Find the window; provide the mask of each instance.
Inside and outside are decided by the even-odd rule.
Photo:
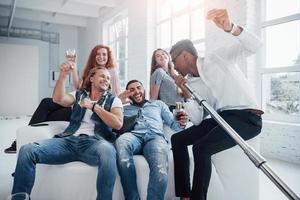
[[[197,49],[200,56],[204,56],[204,39],[205,35],[204,14],[204,8],[203,1],[199,0],[156,0],[157,14],[157,30],[156,28],[157,35],[156,42],[156,46],[164,49],[169,50],[173,44],[180,40],[185,39],[191,39]]]
[[[122,88],[124,88],[126,84],[127,80],[128,56],[128,17],[126,16],[121,15],[114,18],[108,24],[108,44],[111,48],[114,56],[116,60],[118,66],[120,82]]]
[[[262,28],[264,37],[264,55],[263,66],[261,70],[262,78],[262,102],[263,108],[266,112],[266,119],[277,121],[285,122],[300,123],[300,1],[298,0],[277,1],[271,0],[264,0],[264,8]]]

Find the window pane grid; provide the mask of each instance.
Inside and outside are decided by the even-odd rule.
[[[266,62],[266,67],[276,67],[289,66],[293,65],[300,64],[300,20],[267,27],[264,30],[265,34]],[[289,53],[286,53],[287,49]]]
[[[205,21],[204,8],[194,10],[191,14],[191,39],[193,40],[200,39],[205,37]]]
[[[278,121],[282,121],[300,123],[300,72],[280,72],[282,73],[277,73],[263,74],[262,78],[263,92],[263,108],[267,116],[272,119]]]
[[[264,56],[263,65],[261,68],[262,98],[262,106],[265,111],[265,119],[284,122],[300,123],[300,71],[300,1],[298,0],[277,1],[269,0],[264,1],[265,10],[263,14],[264,18],[262,25],[264,37]]]
[[[113,23],[109,25],[108,29],[109,37],[109,46],[111,47],[113,55],[115,56],[116,62],[118,66],[120,83],[121,83],[121,87],[124,87],[126,83],[127,79],[127,74],[128,44],[128,17],[126,17],[116,21],[113,21]]]
[[[157,33],[156,41],[158,47],[166,49],[170,49],[171,45],[182,39],[189,39],[193,41],[204,40],[205,35],[204,22],[204,8],[203,0],[198,1],[194,0],[157,0],[157,22],[156,35]],[[169,14],[162,18],[162,7],[167,8]],[[204,54],[203,52],[200,54]]]
[[[172,44],[173,44],[182,39],[185,39],[190,38],[189,35],[190,30],[189,27],[189,15],[187,14],[180,16],[173,19],[172,22],[172,34],[173,32],[172,40]]]

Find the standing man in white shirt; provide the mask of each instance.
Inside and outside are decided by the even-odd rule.
[[[259,108],[255,100],[254,94],[245,76],[236,64],[238,59],[254,53],[261,45],[260,40],[245,29],[232,23],[230,20],[226,9],[213,9],[208,12],[207,19],[211,20],[220,28],[237,39],[239,43],[229,47],[219,49],[204,58],[206,59],[198,58],[197,51],[190,40],[182,40],[178,42],[171,48],[170,52],[175,68],[180,74],[175,79],[176,83],[182,90],[186,102],[184,106],[194,126],[172,136],[171,140],[174,159],[175,171],[175,183],[176,195],[185,200],[191,199],[196,200],[206,200],[211,173],[211,155],[232,147],[236,144],[234,141],[214,119],[206,117],[201,106],[191,99],[191,95],[184,85],[187,82],[195,91],[199,95],[211,105],[221,116],[243,139],[247,140],[256,136],[260,133],[262,126],[261,115],[264,113]],[[189,176],[189,159],[187,145],[193,145],[193,153],[195,165],[192,189],[191,189]]]

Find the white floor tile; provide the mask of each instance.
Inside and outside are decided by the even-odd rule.
[[[6,200],[6,198],[11,191],[12,184],[13,182],[13,178],[11,175],[14,170],[16,163],[16,154],[5,154],[3,150],[10,146],[13,140],[15,140],[16,136],[16,132],[17,128],[24,126],[28,124],[30,118],[28,117],[12,117],[0,116],[0,138],[1,136],[0,143],[0,200]]]

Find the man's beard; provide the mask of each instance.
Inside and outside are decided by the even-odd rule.
[[[132,102],[133,105],[142,106],[145,102],[145,92],[143,95],[143,100],[140,102],[136,102],[132,96],[129,96],[129,98]]]
[[[105,92],[109,90],[109,86],[106,86],[100,85],[98,89],[98,91],[103,92]]]

